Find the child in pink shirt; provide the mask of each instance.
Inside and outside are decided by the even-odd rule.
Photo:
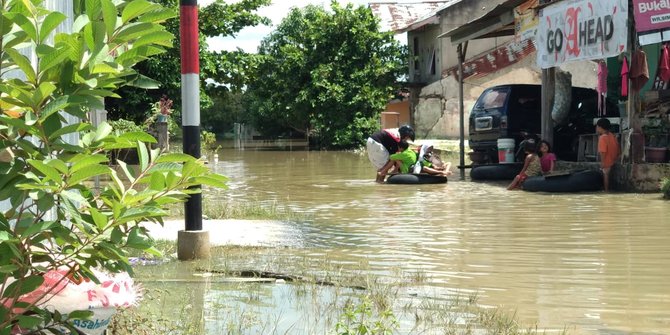
[[[556,159],[556,157],[551,151],[551,146],[548,141],[542,140],[540,143],[539,154],[540,152],[540,161],[542,172],[545,175],[551,174],[553,172]]]

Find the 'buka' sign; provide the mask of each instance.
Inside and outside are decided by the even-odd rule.
[[[537,62],[541,68],[548,68],[572,61],[599,59],[616,56],[625,51],[627,47],[627,36],[628,0],[573,0],[565,1],[544,8],[540,14],[540,21],[536,38]]]

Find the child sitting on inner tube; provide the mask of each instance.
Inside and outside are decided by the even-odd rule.
[[[447,176],[451,175],[450,167],[451,163],[444,164],[441,160],[437,155],[433,155],[433,146],[429,144],[423,144],[419,149],[417,155],[418,157],[416,165],[413,168],[413,173],[417,174],[422,173],[428,174],[430,175]]]
[[[531,139],[526,141],[524,148],[526,155],[524,162],[524,165],[521,171],[507,188],[508,190],[512,190],[520,188],[528,177],[537,176],[541,176],[542,172],[539,155],[538,157],[537,152],[537,145],[535,141]]]
[[[378,172],[378,176],[377,181],[383,182],[385,178],[388,173],[389,169],[393,168],[392,169],[391,174],[399,172],[402,173],[408,173],[411,166],[415,164],[417,160],[417,154],[410,149],[407,141],[402,141],[398,143],[398,152],[394,154],[390,155],[388,163]]]

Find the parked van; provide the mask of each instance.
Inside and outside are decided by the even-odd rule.
[[[479,154],[472,156],[484,158],[481,162],[497,163],[497,139],[502,138],[515,138],[517,147],[523,138],[522,133],[541,134],[541,85],[524,85],[516,84],[497,86],[487,89],[481,94],[470,113],[469,142],[470,148]],[[566,160],[576,160],[579,135],[595,133],[594,120],[598,118],[597,99],[597,92],[591,89],[574,87],[572,91],[571,105],[567,122],[563,125],[557,125],[554,129],[554,140],[553,150],[559,159]],[[616,104],[608,102],[606,111],[609,118],[619,117],[619,111]]]

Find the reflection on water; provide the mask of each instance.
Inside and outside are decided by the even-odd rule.
[[[528,323],[537,322],[540,328],[562,328],[566,326],[580,333],[599,334],[670,334],[670,289],[667,284],[670,273],[670,204],[659,199],[658,195],[612,194],[549,195],[506,191],[502,185],[452,181],[445,185],[379,185],[374,183],[374,170],[369,164],[366,156],[355,153],[239,151],[227,150],[220,153],[220,160],[215,169],[231,178],[230,189],[215,195],[220,198],[274,202],[292,209],[311,213],[314,219],[301,227],[308,255],[319,257],[327,254],[343,264],[367,263],[374,273],[391,276],[391,268],[426,272],[431,288],[478,293],[482,304],[502,305],[516,310],[521,320]]]

